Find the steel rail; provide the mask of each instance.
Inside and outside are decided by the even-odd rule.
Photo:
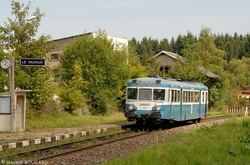
[[[99,146],[103,146],[104,145],[109,144],[120,141],[129,139],[145,135],[153,132],[145,132],[143,133],[138,133],[138,134],[127,137],[120,138],[118,139],[112,140],[105,142],[104,142],[97,144],[85,147],[80,148],[73,150],[57,154],[53,155],[47,156],[46,157],[35,160],[36,161],[42,161],[50,159],[61,156],[64,156],[68,154],[72,154],[76,152],[82,151],[94,148]]]

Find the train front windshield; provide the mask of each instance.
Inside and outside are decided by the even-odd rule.
[[[128,88],[127,93],[127,99],[133,99],[137,100],[137,96],[138,90],[137,88]]]
[[[139,89],[135,88],[128,88],[127,93],[127,99],[140,100],[164,100],[165,98],[165,89],[156,89],[142,88]],[[139,91],[139,95],[138,97],[138,93]],[[152,96],[153,93],[153,97]],[[153,89],[153,92],[152,91]]]

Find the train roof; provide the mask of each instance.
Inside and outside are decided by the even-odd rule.
[[[146,77],[144,78],[135,78],[128,81],[127,86],[130,87],[164,87],[175,88],[179,88],[193,90],[208,90],[208,89],[204,84],[192,81],[184,81],[180,80],[163,78]]]

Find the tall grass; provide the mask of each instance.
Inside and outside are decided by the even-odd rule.
[[[203,165],[225,165],[223,164],[234,165],[238,164],[245,165],[250,164],[250,118],[244,118],[242,119],[235,119],[229,122],[221,124],[216,124],[210,127],[205,126],[197,130],[192,131],[187,133],[182,133],[176,136],[166,139],[162,142],[158,143],[153,146],[148,148],[140,149],[119,160],[113,160],[104,164],[115,165],[117,164],[122,165],[128,165],[132,164],[141,165],[188,165],[192,164]]]
[[[108,116],[95,116],[91,115],[77,116],[68,114],[64,113],[66,114],[59,114],[58,116],[52,115],[48,115],[37,117],[38,118],[28,119],[26,121],[26,128],[29,130],[35,129],[52,128],[74,127],[82,127],[90,125],[95,125],[102,124],[119,121],[126,121],[126,118],[125,118],[123,113],[119,113]]]

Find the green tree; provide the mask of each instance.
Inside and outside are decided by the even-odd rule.
[[[226,63],[224,59],[225,55],[226,55],[225,51],[218,49],[214,43],[215,37],[214,39],[214,35],[211,34],[211,29],[207,28],[202,28],[200,35],[197,42],[192,44],[188,46],[183,50],[184,56],[190,64],[198,70],[198,66],[204,67],[206,69],[220,76],[220,80],[212,81],[207,79],[203,79],[203,83],[207,83],[205,84],[209,87],[210,93],[210,106],[217,106],[221,104],[223,100],[226,88],[227,88],[227,83],[226,74],[224,70]]]
[[[51,39],[49,36],[45,36],[43,35],[35,39],[40,23],[41,19],[45,14],[40,12],[40,8],[36,8],[36,11],[32,13],[33,19],[28,21],[29,16],[30,18],[29,10],[31,6],[31,1],[26,5],[13,0],[11,3],[12,12],[10,13],[14,16],[13,20],[8,17],[8,23],[4,22],[5,26],[0,26],[0,39],[9,44],[11,49],[13,50],[12,55],[15,59],[22,58],[46,58],[46,53],[53,47],[50,43]],[[27,97],[33,109],[40,109],[50,100],[52,100],[53,92],[53,84],[51,81],[51,70],[48,66],[42,67],[19,66],[16,60],[15,87],[23,89],[30,89],[33,91],[29,93],[28,92]]]
[[[62,57],[62,61],[63,74],[62,79],[65,81],[69,81],[74,75],[72,72],[73,68],[72,64],[78,61],[82,71],[82,79],[88,83],[82,90],[84,94],[85,92],[92,108],[91,111],[93,113],[102,114],[106,114],[110,110],[117,110],[119,106],[120,99],[124,93],[123,89],[127,81],[131,75],[127,62],[128,58],[126,50],[114,50],[114,45],[107,38],[105,34],[99,32],[97,37],[88,36],[84,36],[76,39],[69,44],[64,51]]]
[[[131,71],[131,75],[130,78],[144,77],[148,75],[149,73],[143,65],[141,64],[140,57],[137,52],[136,49],[138,45],[135,39],[131,39],[133,40],[129,41],[128,50],[128,56],[127,54],[128,59],[127,59],[129,70]]]
[[[129,42],[129,47],[130,51],[131,49],[133,50],[129,52],[135,51],[131,54],[137,53],[140,61],[139,63],[143,65],[146,69],[148,73],[149,74],[153,75],[157,75],[159,72],[159,66],[157,63],[155,58],[152,59],[152,57],[156,54],[161,51],[161,46],[165,46],[166,44],[167,43],[163,43],[159,44],[158,40],[153,39],[151,38],[143,37],[142,41],[141,42],[137,42],[134,38]],[[166,41],[165,39],[163,42]],[[134,57],[136,56],[135,54]]]
[[[73,77],[69,80],[62,82],[62,90],[60,94],[60,97],[62,101],[66,111],[72,114],[75,113],[76,113],[77,110],[85,109],[87,105],[87,101],[86,94],[84,94],[82,90],[87,86],[87,82],[85,81],[84,80],[82,76],[82,70],[80,65],[78,61],[74,61],[74,63],[72,66],[72,73]]]
[[[196,65],[193,61],[185,60],[185,63],[183,60],[179,59],[177,59],[175,65],[173,69],[169,71],[168,77],[172,78],[185,80],[194,81],[205,83],[207,79],[206,78],[204,74],[197,68],[197,63]]]
[[[176,49],[174,36],[173,38],[172,36],[169,46],[170,44],[170,50],[175,53],[176,53]]]
[[[250,56],[250,34],[247,34],[244,38],[244,46],[243,50],[244,52],[244,56],[249,58]]]
[[[173,47],[174,53],[180,54],[179,55],[183,56],[182,50],[185,48],[185,43],[184,39],[182,35],[178,35],[178,36],[174,44],[171,45],[174,45],[174,49]]]
[[[230,83],[230,88],[240,89],[240,87],[245,85],[249,85],[250,81],[250,58],[242,57],[242,59],[234,59],[229,62],[226,69],[229,74],[230,78],[228,79],[231,80]]]
[[[164,38],[164,39],[160,41],[159,46],[159,50],[155,53],[159,53],[161,51],[170,51],[171,50],[170,45],[168,41],[168,39]]]
[[[200,36],[197,42],[198,43],[194,43],[189,46],[184,50],[183,49],[184,55],[184,57],[189,60],[195,62],[195,64],[199,65],[205,68],[210,71],[214,72],[216,74],[221,75],[224,71],[223,69],[226,63],[224,59],[226,52],[219,49],[218,49],[214,43],[215,37],[214,39],[214,35],[211,34],[211,29],[207,28],[203,28],[201,31]]]

